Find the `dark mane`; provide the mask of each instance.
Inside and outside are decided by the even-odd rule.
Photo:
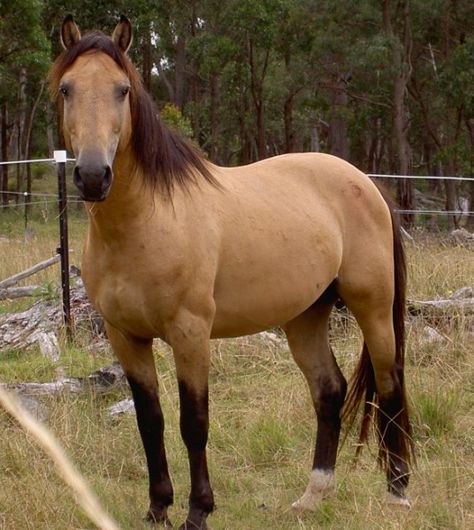
[[[151,97],[144,88],[139,74],[130,60],[112,40],[101,32],[89,32],[77,43],[63,51],[52,65],[49,74],[49,89],[53,97],[57,96],[61,77],[79,56],[87,52],[102,52],[110,56],[126,74],[131,84],[130,99],[132,122],[132,146],[136,163],[142,171],[145,183],[153,188],[159,187],[171,199],[175,184],[187,188],[189,184],[196,183],[202,178],[216,186],[217,182],[210,172],[204,156],[192,143],[165,125],[161,119],[157,108]],[[61,108],[62,112],[62,100],[59,98]]]

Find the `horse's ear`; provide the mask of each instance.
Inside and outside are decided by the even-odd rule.
[[[119,22],[114,30],[112,35],[112,39],[121,49],[125,54],[128,50],[132,42],[132,26],[128,18],[122,15]]]
[[[65,50],[81,40],[81,35],[80,31],[78,27],[75,23],[73,19],[72,15],[68,14],[63,21],[61,29],[61,43]]]

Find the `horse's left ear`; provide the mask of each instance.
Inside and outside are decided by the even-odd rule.
[[[114,30],[112,35],[112,39],[121,49],[125,54],[128,50],[132,42],[132,26],[128,18],[122,15],[119,22]]]
[[[68,14],[65,18],[62,23],[60,35],[62,45],[65,50],[81,40],[81,35],[80,31],[78,27],[75,23],[73,19],[72,15]]]

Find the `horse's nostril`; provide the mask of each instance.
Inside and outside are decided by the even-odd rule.
[[[105,191],[110,187],[112,179],[112,172],[110,166],[106,166],[102,184],[102,190]]]
[[[112,182],[113,176],[112,169],[108,164],[94,163],[94,161],[86,160],[82,163],[75,166],[73,173],[73,181],[79,191],[82,198],[88,201],[101,201],[105,199],[108,194]]]
[[[79,166],[75,166],[73,173],[73,181],[76,186],[79,190],[83,190],[84,185],[80,172],[80,168]]]

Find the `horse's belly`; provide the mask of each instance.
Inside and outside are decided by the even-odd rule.
[[[214,296],[216,307],[216,311],[212,333],[212,337],[226,337],[237,336],[254,333],[268,328],[285,324],[303,312],[317,300],[334,279],[337,273],[336,267],[323,267],[319,270],[310,270],[309,266],[305,268],[278,274],[268,274],[259,278],[257,276],[249,277],[246,273],[237,279],[228,278],[226,285],[216,289]]]

